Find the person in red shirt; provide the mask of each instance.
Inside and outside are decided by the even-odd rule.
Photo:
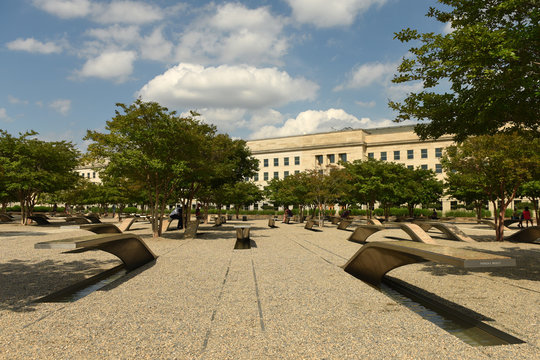
[[[530,221],[532,227],[533,225],[533,223],[531,218],[531,214],[528,207],[525,207],[522,213],[519,225],[519,227],[523,227],[522,222],[524,219],[527,227]]]

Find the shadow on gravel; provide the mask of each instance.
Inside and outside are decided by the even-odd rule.
[[[67,261],[59,261],[47,260],[38,262],[15,260],[0,264],[0,304],[0,310],[6,310],[18,312],[23,311],[34,311],[35,304],[31,302],[38,298],[59,290],[67,286],[83,280],[97,273],[96,268],[111,268],[119,264],[119,260],[93,260]]]
[[[450,265],[445,265],[429,263],[424,266],[421,271],[430,272],[433,276],[458,275],[463,275],[476,272],[487,273],[492,276],[501,277],[514,280],[523,280],[540,281],[540,263],[538,260],[540,257],[540,249],[525,249],[517,247],[513,247],[512,244],[508,244],[509,247],[505,247],[503,251],[497,251],[473,248],[471,247],[464,247],[464,249],[479,251],[487,253],[511,257],[516,260],[516,267],[484,268],[480,268],[476,270],[458,268]]]

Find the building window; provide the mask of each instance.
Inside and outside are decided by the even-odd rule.
[[[458,202],[456,201],[451,201],[450,204],[451,210],[457,210],[458,206]]]
[[[380,155],[380,160],[386,161],[387,159],[387,152],[381,152]]]
[[[339,155],[340,161],[343,162],[347,162],[347,155],[346,153],[342,153],[340,154]]]
[[[264,167],[268,167],[268,159],[264,159],[263,161],[263,165]]]
[[[442,148],[435,148],[435,157],[438,158],[442,157]]]
[[[414,169],[413,165],[409,165],[408,164],[407,169],[413,170]]]
[[[279,166],[279,158],[274,158],[273,164],[275,165],[273,166]]]
[[[268,181],[268,172],[264,172],[263,175],[263,177],[264,181]]]
[[[96,172],[93,172],[92,178],[93,177],[95,180],[96,176]]]
[[[300,171],[299,170],[295,170],[294,175],[295,173],[295,175],[300,173]]]
[[[259,204],[258,203],[254,203],[254,210],[259,210]]]
[[[279,179],[279,172],[274,172],[273,177],[275,179]]]
[[[254,176],[254,181],[259,181],[259,175],[257,172]]]
[[[296,165],[300,165],[300,158],[299,156],[295,156],[294,159],[294,164]]]
[[[368,153],[368,158],[370,159],[374,159],[374,153],[370,152],[372,153]]]
[[[319,170],[318,173],[322,175],[323,175],[323,170]]]
[[[289,157],[284,157],[284,166],[289,166]]]
[[[335,156],[334,154],[330,154],[328,155],[327,156],[328,162],[332,164],[335,163]]]
[[[428,156],[428,150],[426,149],[421,149],[421,158],[427,158]]]
[[[407,159],[414,159],[414,150],[407,150]]]
[[[394,160],[400,160],[400,151],[394,151]]]
[[[440,164],[436,164],[435,167],[435,172],[438,173],[442,173],[442,165]]]
[[[289,171],[285,171],[284,174],[284,178],[288,177],[289,175]]]
[[[323,163],[323,155],[317,155],[315,156],[316,162],[318,165],[322,165]]]
[[[87,173],[87,177],[89,180],[90,176],[90,173]]]
[[[421,167],[422,170],[427,170],[428,169],[428,165],[426,164],[422,164]]]

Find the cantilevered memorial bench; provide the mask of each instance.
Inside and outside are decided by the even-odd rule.
[[[11,222],[13,221],[13,217],[9,216],[9,215],[4,213],[0,213],[0,222]]]
[[[234,226],[234,227],[236,231],[236,235],[237,241],[236,241],[234,249],[251,249],[250,232],[251,226],[245,225],[241,225],[239,226]]]
[[[95,234],[76,238],[57,240],[36,243],[34,247],[37,249],[42,249],[87,250],[101,250],[112,254],[118,257],[124,264],[127,271],[132,270],[156,259],[156,256],[139,236],[131,234]]]
[[[438,229],[450,239],[458,241],[470,242],[472,243],[476,241],[467,235],[456,226],[452,224],[445,223],[436,221],[417,221],[413,222],[426,232],[429,231],[432,227]]]
[[[485,219],[484,219],[477,220],[477,223],[480,224],[484,224],[489,226],[493,229],[495,230],[497,229],[497,225],[493,220]],[[510,230],[505,225],[504,230]]]
[[[95,224],[88,224],[80,225],[80,229],[90,231],[97,234],[123,233],[120,229],[119,227],[114,224],[110,223],[97,223]]]
[[[102,223],[98,215],[93,213],[89,214],[84,216],[84,217],[89,220],[90,220],[90,222],[95,224]]]
[[[515,259],[503,256],[476,251],[408,241],[385,241],[383,242],[370,242],[360,248],[342,268],[348,273],[374,286],[379,286],[384,275],[391,270],[404,265],[430,261],[443,264],[447,264],[467,269],[499,267],[516,266]]]
[[[91,222],[90,220],[85,217],[81,216],[73,216],[69,217],[66,217],[65,220],[66,222],[74,224],[87,224]]]
[[[272,217],[271,216],[268,220],[268,226],[271,228],[276,228],[277,226],[275,224],[275,219]]]
[[[345,230],[348,226],[352,224],[352,220],[345,219],[341,219],[338,224],[337,229],[341,230]]]
[[[378,219],[374,218],[370,218],[366,219],[366,220],[369,225],[373,225],[382,226],[382,224]]]
[[[520,242],[540,244],[540,226],[530,226],[532,227],[525,228],[517,232],[506,238],[506,240],[514,242]]]
[[[387,229],[383,226],[375,225],[359,225],[350,236],[348,239],[348,241],[356,242],[361,243],[366,243],[367,239],[368,238],[375,233],[379,231]]]
[[[31,215],[26,218],[30,219],[35,222],[39,226],[63,226],[81,224],[87,224],[90,222],[84,218],[76,217],[66,218],[66,220],[65,221],[55,222],[50,222],[48,218],[44,216],[40,215]]]
[[[435,240],[421,228],[417,225],[412,223],[399,223],[399,227],[410,236],[413,241],[430,244],[436,244]]]
[[[313,228],[313,227],[316,223],[318,227],[320,224],[318,220],[314,220],[311,218],[312,219],[307,219],[304,228],[306,229],[314,231],[318,231],[314,229]]]

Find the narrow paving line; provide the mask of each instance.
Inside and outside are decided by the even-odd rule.
[[[252,260],[251,258],[252,269],[255,287],[255,291],[257,300],[259,315],[261,329],[264,333],[265,327],[261,302],[259,294],[258,285],[256,274],[253,257],[253,251],[252,253]]]
[[[24,329],[27,328],[56,313],[66,308],[66,306],[63,306],[55,310],[53,310],[47,313],[41,317],[21,327],[23,328],[20,329]]]
[[[325,258],[308,248],[296,241],[297,240],[291,239],[294,242],[298,245],[306,250],[311,253],[315,255],[328,263],[332,265],[338,266],[339,267],[337,264]]]
[[[312,242],[304,239],[304,241],[309,243],[331,254],[344,260],[348,260],[348,259],[327,249],[320,246],[319,245]]]
[[[540,291],[539,291],[525,287],[518,285],[513,284],[509,282],[501,280],[497,280],[484,276],[472,273],[471,275],[484,279],[489,280],[495,282],[500,282],[505,284],[509,286],[515,287],[520,289],[536,293],[540,293]]]
[[[233,253],[231,253],[231,256],[227,268],[217,300],[216,305],[212,313],[208,330],[207,330],[201,351],[201,354],[204,353],[207,347],[210,335],[211,335],[212,327],[217,311],[220,305],[224,290],[225,285],[228,278],[229,273],[232,261]]]

